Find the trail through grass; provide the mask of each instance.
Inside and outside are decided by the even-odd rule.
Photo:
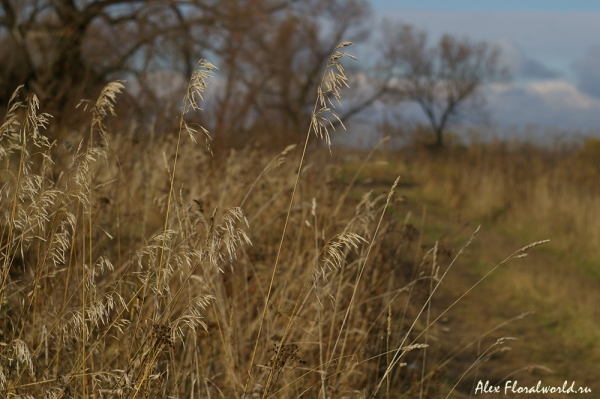
[[[402,211],[410,215],[411,224],[419,225],[425,211],[423,238],[423,248],[431,248],[438,239],[450,248],[457,248],[466,240],[478,223],[484,224],[482,230],[445,282],[444,287],[432,303],[438,312],[462,294],[508,254],[527,243],[546,238],[555,239],[533,250],[526,258],[516,260],[502,266],[445,315],[436,333],[441,336],[439,354],[450,354],[460,348],[464,354],[458,354],[449,374],[457,377],[472,364],[472,357],[467,355],[473,351],[481,353],[499,334],[520,339],[509,343],[512,350],[496,354],[493,361],[484,364],[461,383],[462,392],[469,392],[470,386],[480,380],[500,381],[507,376],[523,385],[535,385],[539,381],[549,385],[562,386],[565,380],[600,393],[600,383],[597,378],[600,372],[600,300],[600,280],[597,267],[598,259],[593,252],[566,251],[560,240],[561,236],[530,225],[525,229],[505,221],[494,221],[484,217],[460,216],[473,214],[468,208],[446,203],[441,199],[423,190],[424,182],[417,180],[406,165],[375,163],[359,180],[363,182],[355,187],[355,196],[366,190],[382,190],[389,182],[392,170],[405,170],[410,184],[400,185],[398,193],[404,200]],[[341,179],[346,179],[347,172],[355,167],[350,164],[342,168]],[[514,318],[519,318],[504,325],[493,334],[485,336],[489,331]]]

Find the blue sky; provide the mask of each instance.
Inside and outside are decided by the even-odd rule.
[[[391,11],[401,9],[424,9],[450,11],[482,11],[486,12],[503,11],[516,11],[520,12],[533,11],[572,12],[600,12],[600,2],[593,0],[481,0],[422,0],[418,1],[412,0],[372,0],[371,2],[376,10],[383,11]]]
[[[375,19],[385,18],[410,24],[429,33],[432,43],[443,34],[447,33],[493,44],[501,49],[503,60],[511,71],[512,79],[508,83],[488,85],[484,90],[491,123],[501,127],[517,127],[536,126],[572,130],[600,131],[600,1],[590,0],[425,0],[418,1],[400,0],[372,0]]]

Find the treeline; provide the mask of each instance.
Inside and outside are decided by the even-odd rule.
[[[477,90],[483,83],[501,76],[497,52],[487,44],[446,36],[431,46],[425,33],[414,30],[410,26],[376,21],[368,2],[360,0],[193,0],[178,1],[89,0],[33,1],[0,0],[0,106],[5,107],[15,89],[23,83],[27,92],[35,92],[51,113],[64,115],[62,109],[73,107],[83,98],[94,98],[105,83],[117,79],[127,80],[130,96],[129,109],[136,109],[139,117],[161,127],[171,119],[178,100],[167,96],[178,81],[187,81],[199,59],[208,59],[219,68],[210,108],[201,121],[215,137],[228,138],[230,144],[246,141],[252,132],[276,131],[279,137],[293,137],[307,129],[311,106],[322,72],[333,49],[342,41],[375,45],[374,60],[353,66],[357,73],[350,74],[362,82],[362,90],[355,92],[348,104],[339,114],[342,122],[378,101],[397,103],[403,100],[415,101],[422,109],[438,145],[443,144],[443,134],[448,124],[468,105],[475,104]]]

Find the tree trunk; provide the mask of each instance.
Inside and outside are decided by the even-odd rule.
[[[81,49],[87,25],[73,21],[66,21],[63,37],[58,40],[57,47],[58,52],[55,60],[50,69],[50,73],[48,79],[45,83],[48,93],[52,98],[56,105],[60,107],[64,106],[66,101],[72,96],[73,92],[79,91],[86,83],[86,79],[88,75],[87,66],[84,62]]]
[[[435,137],[436,139],[435,143],[435,147],[441,148],[442,146],[443,148],[443,128],[440,126],[434,128]]]

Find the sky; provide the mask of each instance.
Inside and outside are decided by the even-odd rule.
[[[422,0],[418,1],[412,0],[371,0],[371,3],[376,10],[385,11],[391,11],[403,9],[423,9],[447,11],[489,11],[493,12],[502,11],[516,11],[520,12],[531,11],[574,12],[596,12],[600,11],[600,4],[594,0]]]
[[[432,41],[446,33],[462,37],[466,36],[475,41],[485,41],[500,48],[503,62],[511,71],[511,81],[503,83],[495,83],[485,87],[486,107],[490,123],[496,126],[521,128],[529,126],[583,131],[600,136],[600,1],[590,0],[429,0],[371,0],[375,19],[385,18],[410,24],[421,30],[428,32]]]

